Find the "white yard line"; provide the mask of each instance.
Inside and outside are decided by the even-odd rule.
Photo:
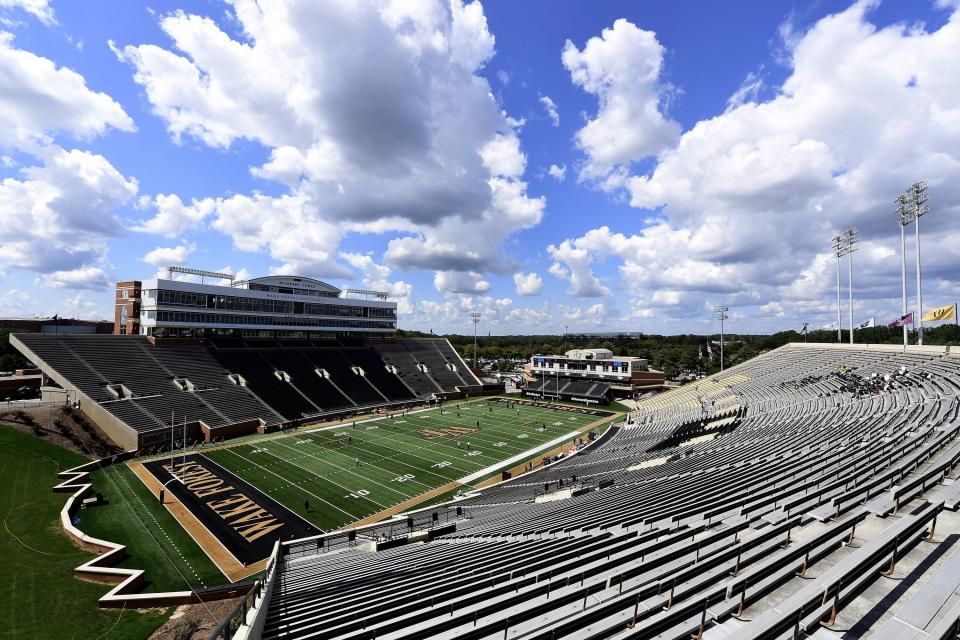
[[[440,479],[445,483],[452,481],[449,477],[432,471],[432,464],[430,469],[413,465],[399,458],[393,458],[376,453],[362,447],[356,443],[343,446],[351,450],[350,455],[344,454],[342,450],[327,446],[325,443],[319,443],[310,438],[308,438],[315,447],[329,453],[333,456],[338,456],[349,460],[357,452],[361,452],[366,455],[374,457],[379,460],[388,460],[402,465],[406,468],[415,470],[422,473],[427,473]],[[365,460],[363,464],[379,470],[393,477],[395,472]],[[418,484],[430,490],[435,486],[415,480],[410,484]],[[411,455],[428,463],[432,463],[435,461],[412,454]],[[304,451],[303,454],[316,459],[321,459]],[[270,441],[279,444],[281,439]],[[358,435],[357,443],[362,440]]]
[[[250,464],[279,478],[285,482],[290,483],[290,480],[255,462],[237,453],[230,448],[225,449],[229,452]],[[358,517],[350,513],[332,503],[304,488],[297,486],[297,488],[346,515],[356,520]],[[274,500],[283,504],[279,499],[274,497]],[[286,507],[292,511],[292,507]],[[370,500],[373,504],[377,503]]]
[[[371,482],[401,496],[406,500],[419,494],[409,495],[402,491],[373,479],[370,475],[362,475],[357,473],[351,468],[340,466],[329,460],[322,459],[305,451],[281,443],[274,440],[271,444],[275,444],[281,446],[294,452],[309,457],[322,463],[327,464],[362,480]],[[333,482],[330,478],[323,476],[312,470],[293,462],[293,457],[289,458],[284,458],[273,453],[269,452],[273,456],[278,458],[309,473],[313,476],[328,481]],[[370,463],[364,462],[362,466],[371,466],[391,476],[395,476],[394,472],[388,471]],[[345,486],[335,483],[345,489],[350,492]],[[431,486],[423,484],[422,486],[429,488]]]
[[[574,431],[548,442],[546,442],[535,448],[511,457],[493,465],[457,480],[460,484],[465,485],[473,482],[504,468],[522,461],[544,450],[548,450],[582,434],[578,431]]]

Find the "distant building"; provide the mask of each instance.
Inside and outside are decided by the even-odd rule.
[[[113,333],[121,335],[134,335],[140,333],[141,281],[123,281],[116,284],[115,316]]]
[[[20,332],[74,334],[95,333],[110,334],[115,326],[108,321],[94,321],[54,317],[33,317],[27,318],[8,317],[0,319],[0,330],[11,330]]]
[[[525,369],[527,375],[535,379],[540,385],[533,383],[526,389],[548,396],[552,394],[565,399],[579,399],[573,396],[579,395],[588,400],[596,399],[606,389],[610,396],[631,397],[639,393],[662,389],[665,382],[664,373],[650,369],[646,359],[636,357],[616,356],[608,349],[573,349],[562,355],[533,355]],[[593,387],[586,387],[588,382],[594,383]]]
[[[191,337],[226,336],[256,338],[331,338],[346,337],[369,338],[393,338],[396,333],[396,303],[387,300],[382,292],[349,289],[345,291],[319,280],[297,276],[270,276],[238,281],[229,275],[175,268],[170,271],[181,271],[229,281],[229,284],[209,284],[158,278],[148,280],[117,282],[114,334],[139,334],[158,337]]]

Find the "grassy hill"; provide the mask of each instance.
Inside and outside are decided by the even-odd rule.
[[[0,598],[4,611],[0,638],[125,638],[146,638],[165,621],[170,612],[154,610],[144,613],[136,611],[101,610],[97,608],[97,600],[105,591],[105,585],[84,582],[73,578],[73,569],[94,555],[77,547],[62,533],[59,523],[59,512],[65,500],[64,494],[53,494],[56,471],[87,461],[78,455],[4,425],[0,425],[0,487],[0,512],[4,520],[0,533]]]

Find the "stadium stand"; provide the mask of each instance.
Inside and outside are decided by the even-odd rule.
[[[572,456],[451,503],[401,516],[424,520],[443,512],[443,524],[382,545],[370,543],[399,523],[393,520],[335,548],[321,537],[281,543],[267,596],[249,615],[253,638],[751,638],[848,637],[955,638],[960,623],[958,553],[953,551],[960,520],[956,513],[960,466],[960,358],[945,349],[846,348],[812,345],[789,345],[716,375],[645,400],[630,417]],[[445,519],[455,504],[462,514],[452,527]]]
[[[550,377],[546,376],[534,380],[527,384],[524,390],[524,395],[540,398],[551,398],[601,404],[607,404],[610,399],[611,383],[597,382],[589,380],[579,380],[563,377]]]
[[[84,411],[117,443],[128,450],[161,447],[182,439],[184,429],[189,439],[225,437],[400,404],[422,402],[436,396],[476,392],[481,384],[445,339],[401,339],[368,344],[358,340],[252,339],[212,337],[204,344],[154,344],[145,336],[130,335],[14,334],[10,342],[43,371],[48,389],[54,384]]]

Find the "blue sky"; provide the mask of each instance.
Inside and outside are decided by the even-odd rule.
[[[912,180],[929,179],[933,215],[923,219],[926,307],[956,301],[956,216],[960,203],[960,88],[950,78],[960,62],[960,18],[952,2],[643,2],[353,2],[177,2],[0,0],[0,315],[111,316],[112,281],[152,276],[167,263],[256,275],[296,271],[346,286],[386,289],[400,304],[402,328],[468,331],[467,312],[479,308],[493,333],[625,330],[667,333],[712,331],[711,305],[729,304],[734,330],[761,332],[829,323],[836,315],[831,236],[853,224],[861,229],[862,249],[855,255],[856,321],[899,315],[899,242],[890,202]]]

